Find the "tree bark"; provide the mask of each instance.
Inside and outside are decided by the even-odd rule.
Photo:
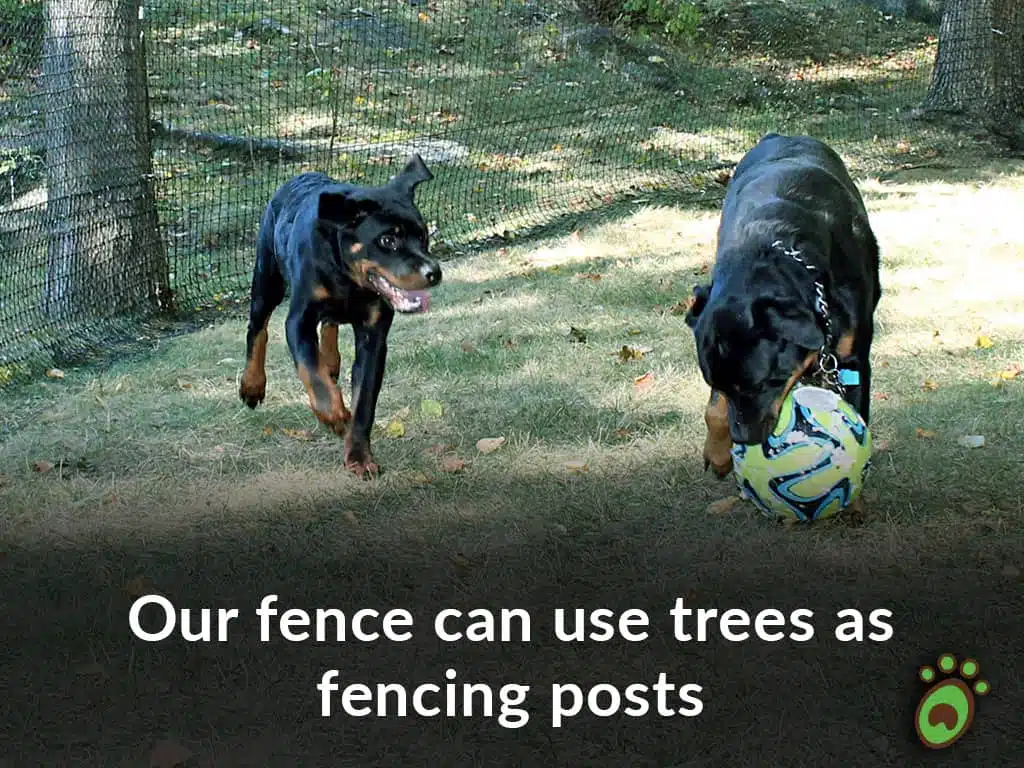
[[[138,0],[48,0],[45,7],[46,29],[43,72],[48,184],[47,216],[49,232],[43,309],[51,318],[110,315],[143,308],[170,309],[169,268],[157,217],[153,180],[146,65]]]
[[[923,106],[926,111],[960,113],[978,120],[999,134],[1018,137],[1024,134],[1024,4],[1018,0],[947,0],[940,27],[939,44],[931,85]]]

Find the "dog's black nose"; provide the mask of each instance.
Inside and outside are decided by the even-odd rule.
[[[442,272],[439,264],[432,261],[427,261],[421,266],[420,271],[425,280],[432,286],[436,285],[441,282]]]

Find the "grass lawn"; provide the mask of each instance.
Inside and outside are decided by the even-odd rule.
[[[633,204],[623,215],[550,240],[525,242],[448,262],[430,314],[396,320],[373,442],[382,477],[363,483],[341,470],[343,443],[315,423],[283,342],[283,311],[272,320],[266,403],[252,413],[236,398],[244,351],[244,319],[230,319],[103,370],[84,368],[5,392],[0,425],[0,543],[8,577],[6,618],[39,652],[21,650],[9,721],[42,730],[19,741],[24,765],[135,765],[164,736],[188,744],[205,765],[319,764],[348,741],[352,765],[419,764],[429,745],[461,758],[437,765],[542,764],[512,756],[540,750],[554,765],[707,765],[696,756],[713,749],[723,765],[754,764],[763,749],[784,749],[777,737],[734,724],[753,702],[775,702],[768,733],[792,721],[792,754],[806,750],[806,765],[907,765],[903,711],[889,711],[912,687],[915,666],[953,641],[996,667],[992,707],[957,754],[1003,766],[1015,720],[1005,701],[1021,697],[1020,640],[1024,378],[1023,234],[1012,222],[1024,205],[1024,163],[1002,164],[941,177],[920,169],[861,183],[883,251],[883,298],[877,319],[873,429],[877,450],[866,519],[792,529],[763,520],[745,503],[715,514],[734,487],[701,472],[702,411],[707,395],[683,318],[672,309],[704,275],[712,259],[717,212]],[[647,675],[656,659],[701,678],[716,701],[704,728],[685,724],[685,751],[656,720],[592,720],[573,732],[507,732],[470,720],[423,727],[421,747],[406,746],[400,721],[383,741],[364,726],[320,728],[313,685],[324,665],[390,679],[441,669],[447,652],[295,646],[267,650],[242,640],[230,653],[175,642],[155,647],[129,641],[124,617],[131,597],[155,589],[191,606],[256,605],[260,594],[276,590],[301,605],[423,605],[490,600],[530,606],[667,601],[674,593],[707,605],[855,599],[860,606],[888,605],[896,610],[898,639],[881,649],[862,646],[826,663],[827,647],[793,655],[762,644],[682,651],[654,643],[642,662],[635,649],[609,648],[607,657],[565,648],[517,665],[514,655],[475,660],[487,674],[581,677],[598,668]],[[780,701],[774,692],[789,679],[802,693]],[[961,447],[959,437],[984,435],[982,448]],[[505,438],[493,453],[476,448],[485,438]],[[620,360],[624,345],[641,349],[640,359]],[[831,728],[824,741],[799,724]]]

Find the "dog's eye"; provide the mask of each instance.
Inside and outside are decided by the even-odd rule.
[[[383,249],[391,251],[396,250],[398,246],[398,238],[393,234],[387,233],[380,236],[378,243]]]

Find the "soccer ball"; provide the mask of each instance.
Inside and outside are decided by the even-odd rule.
[[[735,475],[741,494],[767,516],[806,522],[832,517],[853,503],[860,494],[871,466],[871,434],[866,424],[853,407],[835,393],[818,387],[802,386],[792,390],[781,405],[778,423],[763,445],[735,445],[732,451]]]

